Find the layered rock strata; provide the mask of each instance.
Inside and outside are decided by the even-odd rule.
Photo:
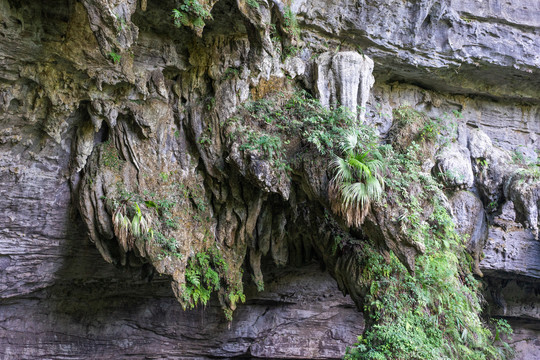
[[[446,176],[445,184],[454,194],[448,197],[459,231],[470,236],[469,249],[479,262],[476,272],[485,276],[492,315],[510,318],[515,327],[518,358],[531,359],[537,354],[539,273],[538,208],[540,196],[538,182],[512,165],[512,152],[536,162],[540,129],[539,92],[539,4],[529,0],[510,5],[503,1],[445,1],[345,3],[341,2],[295,1],[290,5],[302,26],[302,42],[287,28],[285,3],[260,1],[257,9],[242,1],[202,2],[213,14],[201,31],[174,27],[169,14],[177,2],[90,0],[81,2],[57,0],[44,4],[0,0],[0,191],[3,200],[0,204],[0,347],[4,358],[113,357],[175,356],[198,357],[337,358],[363,329],[362,317],[351,306],[352,300],[341,297],[331,279],[311,267],[275,274],[264,272],[260,264],[270,260],[277,265],[310,263],[314,257],[326,264],[327,270],[361,307],[361,297],[347,271],[355,270],[351,259],[335,259],[323,212],[329,176],[325,164],[301,165],[292,181],[264,161],[256,151],[246,154],[225,137],[221,125],[250,97],[262,97],[273,89],[286,87],[286,75],[316,93],[325,105],[345,104],[385,136],[393,123],[392,109],[408,104],[434,118],[457,112],[463,117],[456,120],[457,144],[441,149],[425,167]],[[239,270],[246,254],[255,282],[265,279],[266,289],[262,294],[248,287],[246,304],[237,306],[230,330],[218,307],[231,306],[223,295],[204,310],[182,312],[173,295],[182,298],[183,275],[177,272],[204,246],[207,236],[218,239],[226,251],[224,257]],[[174,230],[186,257],[168,259],[141,244],[118,244],[107,199],[120,194],[119,179],[127,191],[179,196],[190,190],[184,213],[175,213],[184,226]],[[421,247],[396,239],[382,245],[395,250],[410,267]],[[169,279],[146,281],[156,276],[149,263],[160,273],[171,275],[174,292],[169,289]],[[126,274],[102,261],[97,252],[108,262],[135,267]],[[206,207],[199,215],[209,220],[194,220],[199,203],[193,199],[203,200]],[[302,50],[285,60],[281,57],[293,44]],[[175,183],[187,184],[186,189],[172,188]]]

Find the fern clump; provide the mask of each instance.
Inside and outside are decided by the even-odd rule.
[[[188,308],[192,309],[199,304],[206,305],[209,300],[212,293],[218,290],[219,299],[227,320],[232,321],[232,314],[238,303],[245,302],[245,296],[243,292],[242,274],[232,274],[227,263],[217,245],[214,245],[207,250],[196,254],[189,259],[185,272],[185,284],[182,285],[181,303],[184,309]]]
[[[172,15],[175,26],[179,27],[186,26],[191,28],[195,30],[199,36],[200,36],[205,25],[205,21],[212,19],[212,15],[206,6],[202,4],[197,0],[183,0],[183,2],[178,9],[172,9]]]

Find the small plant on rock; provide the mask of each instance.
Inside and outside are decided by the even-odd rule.
[[[115,65],[119,63],[121,59],[121,55],[113,51],[112,51],[108,54]]]
[[[113,222],[114,230],[120,244],[124,250],[126,252],[132,249],[136,238],[145,235],[153,236],[153,231],[151,228],[152,222],[151,218],[142,213],[138,203],[134,202],[133,210],[134,214],[131,220],[130,220],[127,207],[128,202],[127,201],[120,204],[113,215]]]
[[[299,37],[300,35],[300,30],[296,16],[296,15],[290,6],[286,6],[285,9],[283,16],[284,20],[283,27],[284,27],[284,31],[291,36],[295,37]]]
[[[255,9],[258,9],[260,6],[259,2],[256,0],[246,0],[246,3],[251,7]]]
[[[376,150],[370,146],[366,146],[360,142],[361,134],[358,130],[352,130],[347,135],[341,146],[344,157],[336,157],[333,163],[335,171],[335,175],[330,184],[329,194],[332,204],[332,210],[338,214],[344,216],[349,225],[360,226],[363,222],[369,210],[371,202],[379,200],[383,192],[384,185],[384,181],[381,175],[382,162],[374,157]]]
[[[173,9],[172,14],[174,24],[178,27],[186,26],[191,28],[195,30],[199,36],[202,34],[202,30],[205,25],[205,20],[213,19],[209,10],[202,4],[197,0],[184,0],[182,4],[179,7],[179,9]]]

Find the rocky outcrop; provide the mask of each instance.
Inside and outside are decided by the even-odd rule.
[[[480,94],[486,96],[529,101],[537,104],[538,79],[536,75],[539,63],[538,20],[539,4],[533,0],[522,0],[518,3],[510,3],[500,0],[492,0],[480,3],[474,0],[449,1],[445,0],[429,0],[417,2],[371,2],[354,5],[341,0],[329,4],[324,1],[304,1],[294,1],[292,6],[303,23],[312,30],[308,36],[309,41],[323,45],[338,46],[344,38],[354,46],[358,46],[379,65],[375,69],[377,78],[419,83],[426,87],[445,92],[467,94]]]
[[[22,295],[3,302],[0,318],[2,329],[0,356],[6,359],[35,359],[68,357],[76,359],[97,358],[128,357],[139,358],[148,356],[194,358],[234,357],[293,358],[340,358],[348,345],[357,340],[355,335],[363,331],[363,319],[350,299],[340,294],[333,279],[313,264],[302,268],[285,268],[273,273],[265,272],[267,279],[266,290],[258,293],[255,287],[246,288],[247,302],[236,311],[234,321],[230,324],[224,319],[218,301],[212,301],[206,307],[187,312],[180,309],[167,279],[155,279],[151,282],[140,277],[140,273],[122,271],[106,265],[92,245],[82,246],[75,241],[64,245],[71,247],[71,261],[54,275],[54,285],[34,291],[28,296]]]
[[[453,143],[448,147],[443,148],[441,152],[437,155],[434,171],[447,187],[454,188],[463,188],[468,189],[472,187],[474,183],[474,179],[469,150],[465,147],[461,146],[457,143]]]
[[[424,170],[442,175],[459,232],[470,237],[469,250],[480,264],[475,273],[485,276],[493,315],[516,319],[516,347],[522,360],[537,352],[539,267],[538,216],[538,182],[511,163],[510,151],[516,150],[535,161],[540,125],[538,98],[539,8],[534,0],[523,0],[517,5],[495,0],[480,3],[472,1],[369,2],[355,5],[341,2],[294,1],[291,5],[303,30],[299,40],[283,3],[260,1],[257,8],[244,1],[202,2],[212,16],[203,26],[174,27],[170,14],[177,2],[89,0],[80,2],[53,0],[45,4],[0,0],[0,195],[0,353],[4,358],[117,357],[198,357],[338,358],[363,330],[362,301],[366,290],[356,282],[362,270],[354,256],[342,256],[329,230],[336,231],[334,219],[325,211],[329,176],[323,159],[304,157],[291,174],[267,160],[262,150],[243,148],[232,137],[238,125],[224,124],[250,96],[260,98],[276,90],[288,91],[288,78],[318,94],[324,105],[345,105],[385,136],[393,123],[392,109],[406,104],[444,123],[455,124],[447,147],[433,150],[434,162],[426,161]],[[200,251],[210,251],[208,239],[216,239],[223,258],[231,265],[221,279],[233,290],[245,282],[246,304],[232,300],[223,291],[204,308],[183,312],[177,301],[185,295],[185,270]],[[423,245],[409,241],[392,218],[401,215],[377,207],[363,231],[378,239],[380,247],[393,250],[411,270],[416,254],[424,252]],[[135,199],[149,221],[162,226],[163,243],[150,247],[127,234],[122,241],[113,216]],[[229,326],[219,307],[236,311]],[[285,147],[291,154],[306,144],[292,142]],[[313,258],[324,265],[327,275],[312,265]],[[159,212],[169,203],[176,203],[169,213]],[[349,292],[353,299],[341,297],[339,290]],[[122,271],[107,263],[131,267]],[[264,282],[264,292],[255,291]]]
[[[482,261],[481,267],[489,272],[497,274],[504,278],[515,276],[521,277],[522,276],[531,278],[537,280],[540,276],[538,264],[538,257],[540,254],[540,243],[533,234],[530,229],[525,229],[521,224],[516,222],[516,214],[512,201],[507,201],[500,209],[500,215],[496,215],[493,220],[493,225],[489,227],[488,240],[484,249],[485,257]]]
[[[245,306],[246,316],[237,313],[230,332],[215,302],[210,307],[215,313],[183,313],[164,282],[148,285],[136,279],[139,272],[149,279],[154,275],[147,264],[132,256],[133,249],[153,260],[157,271],[176,277],[178,266],[186,266],[188,258],[164,257],[136,244],[112,242],[114,227],[107,201],[120,191],[139,192],[139,185],[149,192],[154,183],[157,192],[182,203],[187,213],[173,213],[172,217],[189,218],[174,236],[178,239],[206,241],[207,231],[226,242],[228,246],[245,246],[246,236],[258,228],[261,234],[252,263],[268,251],[279,264],[310,262],[311,256],[301,251],[288,256],[286,238],[280,242],[276,232],[270,239],[263,220],[256,226],[262,202],[248,203],[258,195],[242,189],[237,179],[231,178],[232,188],[214,186],[216,201],[232,202],[233,207],[214,210],[205,202],[211,195],[205,192],[200,174],[203,170],[221,177],[226,163],[220,158],[220,132],[211,133],[213,112],[219,112],[225,118],[235,110],[226,105],[233,100],[235,106],[246,99],[249,92],[246,72],[230,79],[226,72],[234,63],[211,61],[219,66],[210,70],[211,77],[223,84],[215,90],[220,100],[214,110],[197,100],[208,93],[208,84],[198,78],[198,72],[178,74],[185,67],[182,52],[169,43],[165,45],[168,58],[156,61],[162,69],[168,66],[168,72],[146,72],[144,65],[131,61],[140,55],[154,61],[149,46],[153,40],[149,32],[138,33],[129,21],[135,8],[130,4],[123,22],[109,13],[124,9],[124,3],[87,2],[88,12],[79,3],[70,8],[59,7],[51,18],[81,32],[69,32],[66,57],[75,64],[80,81],[72,82],[63,71],[38,63],[58,54],[46,49],[23,73],[35,81],[26,85],[26,77],[13,77],[15,85],[2,87],[3,103],[7,111],[2,119],[7,130],[3,132],[2,191],[7,200],[3,205],[2,244],[2,345],[4,357],[78,356],[84,359],[91,352],[103,357],[152,355],[245,356],[316,358],[339,358],[363,327],[361,317],[351,306],[351,300],[321,307],[325,298],[337,296],[335,287],[321,292],[323,282],[313,282],[316,296],[308,299],[305,286],[316,278],[310,275],[295,291],[282,272],[279,283],[284,290],[273,289],[272,276],[265,278],[271,296],[261,300],[262,307],[254,311]],[[88,246],[88,239],[93,240],[105,261],[135,267],[135,277],[121,274],[103,266]],[[234,51],[228,58],[237,61],[248,55],[248,42],[241,40],[231,47],[229,42],[223,42],[211,57]],[[6,22],[8,14],[24,19],[43,10],[39,6],[23,8],[2,2]],[[220,223],[199,224],[188,208],[204,206]],[[80,215],[87,224],[96,224],[87,235],[70,203],[71,194],[80,194]],[[190,63],[205,69],[210,59],[194,47]],[[284,232],[283,213],[263,210],[268,220]],[[85,43],[86,49],[75,48],[74,43],[85,37],[93,39],[91,29],[99,42]],[[186,242],[186,256],[195,255],[200,244]],[[328,323],[329,319],[351,325],[341,330]],[[293,302],[301,305],[301,310],[286,311],[284,307]],[[187,340],[197,329],[200,346]],[[180,297],[183,276],[176,279],[176,295]],[[17,72],[16,62],[7,62],[5,70]],[[131,94],[119,101],[114,93],[120,90]],[[130,297],[148,299],[140,303],[125,302]],[[257,302],[248,287],[246,302]],[[159,345],[159,351],[141,345],[150,342]],[[227,258],[227,262],[238,268],[243,262]],[[91,68],[92,64],[106,67],[98,74]],[[141,316],[134,316],[132,305],[141,308]],[[123,179],[125,189],[118,189],[114,183]],[[189,39],[191,34],[168,27]],[[74,336],[88,339],[75,345]],[[154,140],[149,143],[138,143],[137,138]],[[73,256],[73,263],[65,263],[64,258]],[[32,308],[32,316],[20,308]],[[114,36],[129,31],[133,36]],[[37,95],[39,102],[26,101]],[[117,319],[110,314],[120,309]],[[79,51],[89,56],[77,58]],[[17,133],[26,135],[24,143]],[[202,139],[213,141],[208,147]],[[270,310],[274,303],[279,311]],[[319,315],[328,320],[316,320]],[[264,321],[266,313],[271,321]]]
[[[328,53],[324,53],[319,56],[315,62],[314,71],[315,78],[314,80],[315,90],[322,105],[327,107],[331,105],[335,107],[339,105],[346,107],[354,113],[358,115],[359,120],[363,122],[365,115],[365,108],[374,80],[372,75],[373,69],[373,62],[370,58],[355,52],[340,52],[336,54]]]
[[[453,215],[457,230],[466,239],[468,246],[468,250],[474,257],[476,268],[475,266],[474,272],[479,275],[483,275],[478,267],[487,238],[488,232],[488,225],[485,211],[482,203],[478,196],[471,192],[467,191],[457,191],[449,200],[453,211]]]

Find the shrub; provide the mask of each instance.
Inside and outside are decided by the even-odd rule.
[[[352,130],[346,136],[341,147],[344,157],[336,157],[333,163],[335,174],[334,178],[330,181],[329,193],[333,211],[345,217],[349,225],[360,226],[368,212],[371,201],[376,201],[380,199],[383,192],[384,185],[384,181],[381,175],[382,162],[373,156],[377,149],[361,143],[361,133],[357,130]]]

